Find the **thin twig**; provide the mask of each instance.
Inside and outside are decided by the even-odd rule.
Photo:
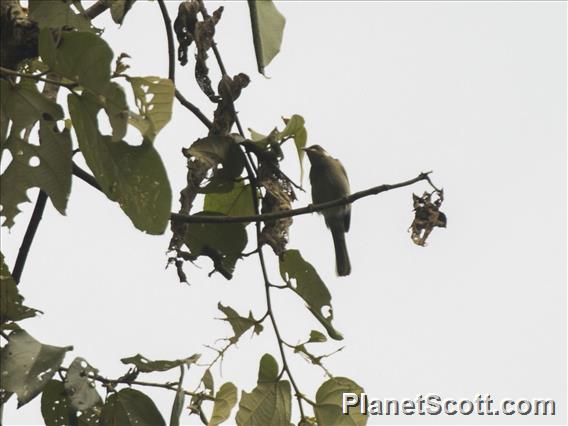
[[[179,91],[177,88],[175,92],[176,99],[185,107],[189,110],[210,130],[212,126],[212,122],[202,113],[200,109],[187,100]]]
[[[89,18],[89,19],[93,19],[102,13],[107,9],[109,8],[110,4],[111,3],[105,0],[98,0],[98,1],[87,9],[85,11],[85,16]]]
[[[0,74],[16,76],[23,78],[32,79],[38,81],[40,81],[67,88],[70,90],[78,85],[75,83],[63,83],[60,81],[42,77],[39,75],[23,73],[15,71],[2,67],[0,67]]]
[[[399,188],[409,186],[420,181],[426,180],[430,172],[423,173],[412,179],[402,182],[394,184],[384,184],[351,194],[349,196],[323,203],[315,204],[311,204],[305,207],[284,211],[262,214],[246,216],[208,216],[192,215],[192,216],[174,213],[171,214],[171,220],[178,221],[184,223],[226,223],[263,222],[317,212],[341,205],[350,204],[362,198]]]
[[[173,35],[171,20],[164,2],[164,0],[158,0],[158,2],[162,15],[164,23],[166,29],[168,48],[168,77],[171,81],[175,83],[175,51]]]

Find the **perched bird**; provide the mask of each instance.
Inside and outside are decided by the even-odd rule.
[[[349,181],[345,170],[340,161],[330,156],[320,145],[314,145],[303,149],[307,154],[311,164],[310,177],[313,203],[318,204],[342,198],[350,194]],[[349,231],[350,223],[351,206],[348,204],[319,211],[324,216],[325,222],[332,234],[335,250],[337,276],[346,276],[350,274],[351,268],[344,234]]]

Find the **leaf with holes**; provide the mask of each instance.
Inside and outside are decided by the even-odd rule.
[[[8,321],[18,321],[35,316],[40,311],[24,306],[23,303],[24,297],[19,294],[17,286],[7,266],[4,261],[4,257],[2,253],[0,253],[0,325],[2,325]]]
[[[50,380],[43,390],[41,398],[41,413],[46,426],[63,426],[77,423],[77,416],[76,412],[72,407],[62,382],[57,380]]]
[[[79,31],[88,32],[96,32],[97,30],[91,26],[91,23],[89,18],[72,10],[70,1],[58,1],[30,0],[28,4],[29,10],[29,18],[38,23],[40,29],[46,28],[57,29],[64,27],[71,27],[75,28]]]
[[[209,426],[217,426],[219,425],[229,418],[232,409],[235,405],[237,401],[237,388],[233,383],[227,382],[222,385],[215,396],[215,400]]]
[[[233,186],[231,191],[224,193],[208,193],[205,197],[203,210],[211,212],[215,212],[230,216],[243,216],[254,215],[254,207],[252,201],[252,190],[249,184],[245,185],[242,181],[238,181]]]
[[[285,18],[277,9],[272,0],[248,0],[252,31],[258,69],[259,72],[264,75],[264,69],[280,51],[285,23]]]
[[[278,366],[276,360],[267,353],[261,359],[259,370],[259,378],[257,386],[249,393],[243,391],[239,405],[239,409],[236,416],[236,423],[240,426],[273,425],[290,425],[291,413],[291,389],[289,381],[278,380]]]
[[[72,164],[72,144],[69,129],[58,131],[55,126],[55,122],[41,119],[39,135],[40,145],[33,145],[11,136],[5,144],[12,154],[12,160],[2,175],[0,182],[0,203],[2,207],[1,215],[5,217],[4,226],[10,227],[14,225],[14,219],[20,211],[19,204],[30,201],[26,193],[28,189],[38,187],[45,191],[51,200],[54,206],[61,214],[65,214],[68,199],[71,188]]]
[[[96,35],[85,32],[62,32],[60,42],[56,45],[52,33],[48,28],[40,31],[39,44],[39,54],[52,71],[77,83],[96,94],[104,94],[110,81],[113,52],[105,41]]]
[[[16,393],[18,397],[18,407],[22,406],[31,400],[41,392],[61,365],[67,351],[72,350],[72,346],[64,347],[59,347],[42,344],[36,340],[23,330],[17,330],[10,333],[8,344],[1,349],[0,358],[0,374],[2,378],[2,387],[7,391]]]
[[[248,317],[243,317],[238,314],[234,309],[228,306],[223,306],[220,302],[217,307],[225,314],[226,318],[222,318],[222,320],[229,322],[234,332],[234,336],[229,339],[231,342],[236,343],[241,336],[249,329],[254,326],[253,332],[258,335],[263,331],[263,327],[253,316],[251,311]]]
[[[6,118],[12,121],[11,135],[18,136],[22,129],[26,128],[34,124],[45,114],[47,114],[45,118],[51,120],[58,120],[63,118],[63,111],[60,105],[47,98],[39,92],[33,80],[23,79],[19,84],[13,86],[6,80],[0,80],[0,101],[2,104],[2,110],[5,114]]]
[[[98,393],[95,388],[95,380],[88,376],[93,376],[97,374],[98,370],[89,365],[83,358],[77,357],[70,365],[65,378],[65,389],[70,398],[71,404],[75,409],[82,412],[88,410],[96,405],[100,404],[102,401]]]
[[[151,234],[162,234],[168,225],[171,206],[171,189],[165,168],[158,153],[150,142],[137,146],[132,146],[123,141],[113,143],[108,136],[102,136],[98,129],[97,115],[100,107],[89,93],[84,92],[82,96],[70,95],[68,99],[69,109],[81,151],[101,188],[110,199],[117,202],[136,227]]]
[[[331,304],[331,295],[315,269],[310,263],[304,260],[298,250],[287,250],[281,255],[279,264],[281,277],[287,282],[292,284],[290,280],[295,280],[295,286],[292,287],[295,292],[306,301],[308,309],[315,317],[326,329],[330,337],[336,340],[342,340],[343,336],[332,326],[333,312]],[[323,308],[329,308],[329,314],[324,316]]]
[[[201,355],[199,354],[195,354],[185,359],[171,360],[162,360],[152,361],[138,353],[137,355],[130,357],[120,359],[123,364],[134,364],[138,371],[145,373],[159,371],[163,372],[182,365],[186,365],[189,369],[189,365],[196,363],[199,359]]]
[[[331,425],[362,426],[366,425],[368,417],[360,413],[360,407],[355,407],[351,409],[347,415],[343,413],[343,395],[347,393],[353,393],[359,396],[364,392],[363,388],[349,378],[341,377],[336,377],[328,380],[321,385],[316,394],[316,405],[314,409],[318,424],[321,425]]]
[[[166,426],[165,421],[154,403],[148,396],[141,392],[133,389],[126,388],[116,393],[111,394],[103,407],[100,421],[102,425],[139,426]]]
[[[153,141],[160,130],[170,121],[172,114],[172,110],[175,88],[173,82],[168,79],[164,79],[157,77],[149,76],[147,77],[129,77],[128,79],[132,86],[139,114],[131,114],[130,123],[140,131],[144,138]]]

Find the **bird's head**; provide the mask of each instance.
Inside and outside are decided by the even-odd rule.
[[[311,163],[325,157],[329,157],[329,154],[319,145],[313,145],[302,149],[305,153],[306,152]]]

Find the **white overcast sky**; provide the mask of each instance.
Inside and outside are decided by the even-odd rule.
[[[445,189],[448,229],[434,231],[426,248],[414,246],[407,231],[412,219],[412,192],[421,194],[428,186],[421,184],[361,200],[353,205],[352,224],[347,240],[354,272],[348,278],[336,279],[331,239],[320,216],[295,217],[289,247],[298,249],[317,269],[332,293],[336,327],[346,336],[344,342],[312,346],[314,353],[330,352],[344,344],[346,348],[325,363],[334,374],[353,378],[374,398],[410,398],[435,392],[443,398],[474,398],[478,393],[513,399],[554,398],[559,405],[557,417],[374,417],[368,424],[465,423],[566,423],[566,2],[326,2],[278,2],[278,7],[287,19],[282,51],[267,69],[270,80],[257,74],[246,2],[228,2],[216,35],[229,74],[245,72],[253,79],[237,103],[243,125],[265,133],[294,113],[305,116],[309,143],[319,143],[345,164],[354,191],[385,183],[396,183],[433,169],[433,180]],[[228,282],[218,275],[208,278],[211,264],[206,259],[186,268],[191,286],[180,285],[173,269],[164,270],[169,234],[157,238],[137,232],[119,208],[89,186],[75,179],[66,217],[59,215],[49,202],[20,284],[28,305],[44,310],[45,315],[22,324],[37,340],[54,345],[75,345],[67,359],[81,355],[108,377],[118,377],[127,370],[118,359],[139,352],[151,359],[176,359],[200,352],[206,362],[215,354],[203,347],[231,333],[216,308],[219,301],[246,315],[250,309],[259,318],[265,311],[264,291],[257,259],[253,255],[238,263],[234,279]],[[106,13],[94,21],[116,53],[129,53],[132,75],[167,75],[167,51],[163,25],[157,2],[137,2],[119,30]],[[180,150],[207,133],[199,121],[176,103],[173,119],[157,138],[157,147],[167,167],[174,194],[174,211],[185,177],[185,161]],[[232,380],[242,391],[254,388],[260,356],[267,352],[279,359],[273,331],[268,324],[260,337],[243,336],[237,348],[227,352],[221,377],[216,369],[216,386]],[[274,291],[274,309],[284,337],[294,344],[319,327],[296,296]],[[313,397],[324,377],[322,371],[289,352],[290,364],[302,391]],[[178,89],[211,117],[213,108],[194,83],[192,62],[177,69]],[[2,250],[11,268],[33,206],[28,203],[11,233],[2,228]],[[42,424],[38,398],[18,411],[13,397],[3,413],[6,425]],[[173,393],[142,389],[153,397],[167,420]],[[291,145],[285,149],[287,174],[299,179],[296,155]],[[267,250],[272,282],[278,282],[277,259]],[[177,372],[152,376],[148,380],[175,380]],[[200,375],[192,368],[186,384],[192,387]],[[310,203],[309,195],[300,194],[296,207]],[[179,2],[167,2],[173,20]],[[199,424],[196,417],[183,416],[185,424]],[[209,64],[216,82],[219,74],[212,59]],[[127,137],[133,142],[138,135],[131,129]]]

